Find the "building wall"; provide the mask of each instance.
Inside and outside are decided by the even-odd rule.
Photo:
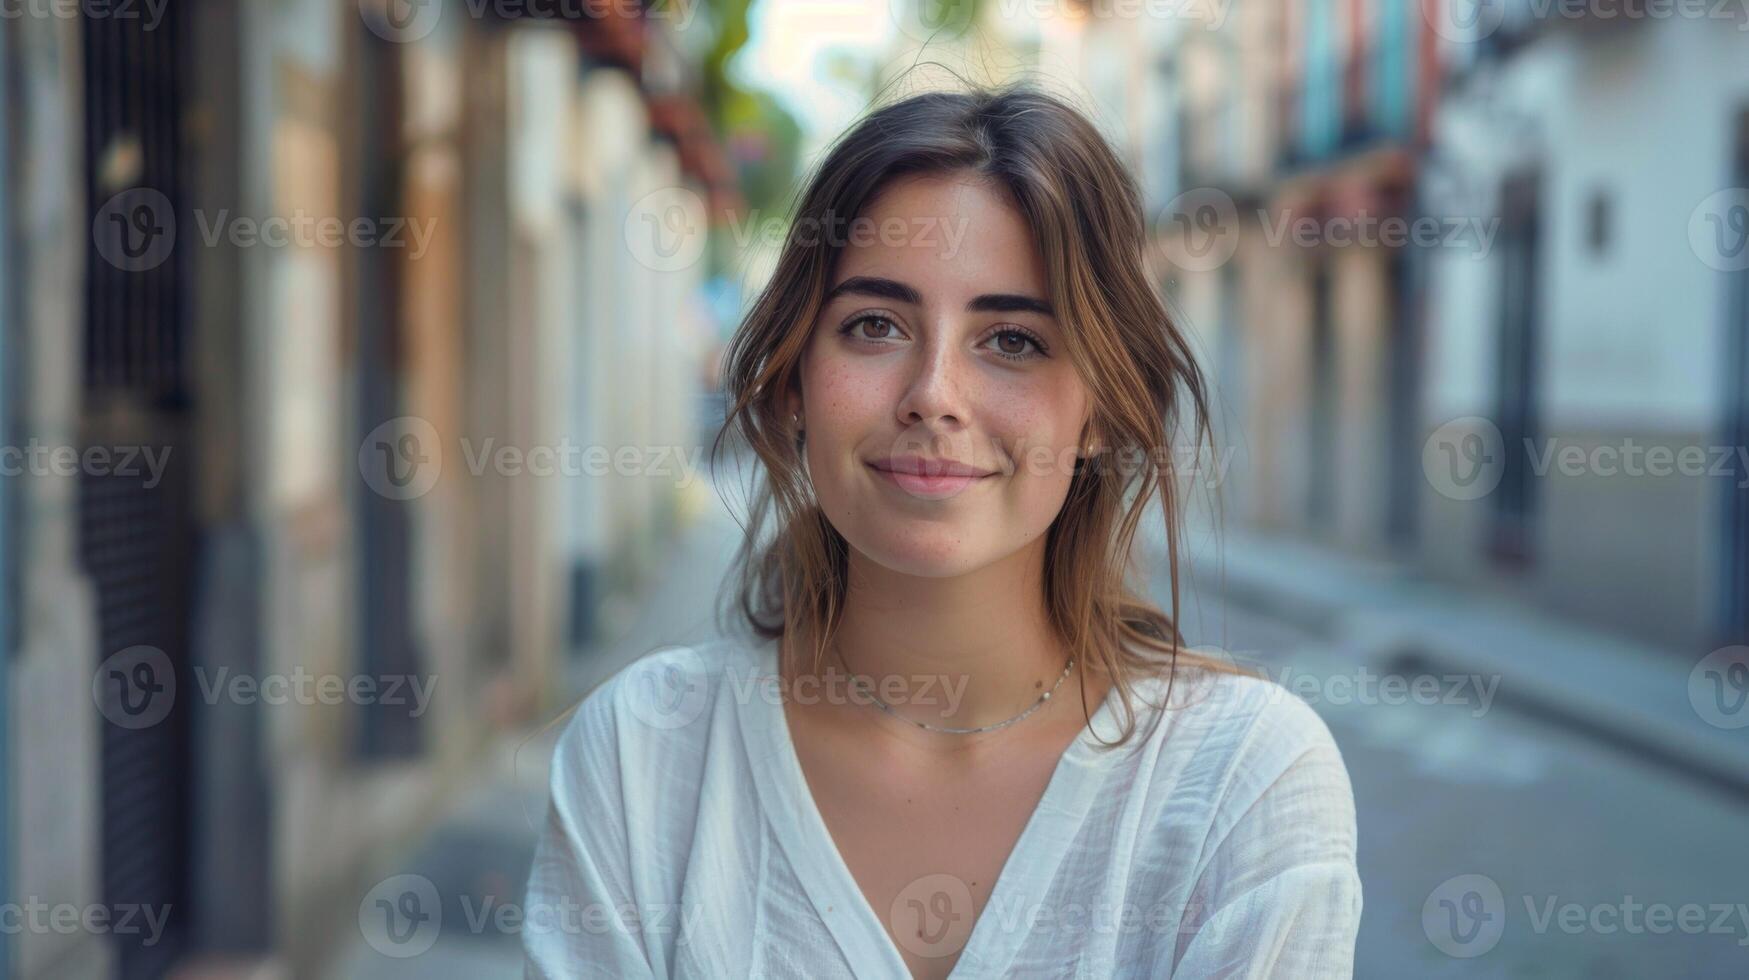
[[[507,345],[504,428],[475,434],[518,447],[555,445],[565,429],[564,394],[571,383],[565,360],[571,341],[564,328],[562,308],[567,271],[562,264],[566,252],[561,194],[567,118],[576,93],[577,54],[565,31],[530,28],[512,31],[504,40],[509,120],[507,143],[510,269],[512,288],[502,329]],[[553,653],[564,649],[564,557],[562,537],[553,531],[563,526],[562,485],[557,479],[500,474],[510,501],[511,652],[514,675],[544,689]]]
[[[1439,111],[1436,150],[1472,175],[1465,193],[1487,199],[1495,183],[1515,166],[1540,162],[1543,178],[1541,452],[1569,445],[1589,454],[1595,447],[1715,447],[1725,399],[1725,283],[1688,245],[1690,217],[1705,198],[1728,185],[1734,115],[1749,101],[1749,68],[1740,34],[1705,21],[1667,17],[1598,33],[1551,30],[1497,66],[1486,104],[1461,89]],[[1705,645],[1718,588],[1721,480],[1702,476],[1567,475],[1557,468],[1537,480],[1537,531],[1533,564],[1519,576],[1501,571],[1483,552],[1487,501],[1452,501],[1429,489],[1424,500],[1423,552],[1433,566],[1477,584],[1505,579],[1566,613],[1674,646]],[[1499,269],[1490,256],[1435,255],[1426,417],[1428,432],[1450,418],[1491,414]],[[1600,192],[1611,205],[1609,245],[1600,255],[1586,242],[1589,202]]]
[[[1363,156],[1342,148],[1343,73],[1350,43],[1348,4],[1297,5],[1243,4],[1206,23],[1184,23],[1161,61],[1170,65],[1182,116],[1159,125],[1181,125],[1183,172],[1171,189],[1176,201],[1156,201],[1162,230],[1169,230],[1178,200],[1213,201],[1232,206],[1232,258],[1213,267],[1192,257],[1169,258],[1163,277],[1207,341],[1203,350],[1230,420],[1227,449],[1236,454],[1223,488],[1228,518],[1369,553],[1389,551],[1388,506],[1396,462],[1389,447],[1392,381],[1389,356],[1398,336],[1390,249],[1322,242],[1310,248],[1279,236],[1283,223],[1362,212],[1376,218],[1390,212],[1371,186],[1382,176]],[[1407,139],[1403,91],[1411,65],[1402,56],[1413,25],[1385,17],[1367,41],[1392,73],[1372,79],[1365,116],[1387,147]],[[1330,372],[1325,385],[1315,376],[1315,272],[1325,268],[1329,283]],[[1332,416],[1326,461],[1313,443],[1315,404],[1325,396]],[[1312,500],[1321,479],[1327,482],[1328,510],[1315,513]]]
[[[1332,326],[1336,345],[1337,412],[1335,486],[1335,537],[1356,551],[1378,553],[1388,550],[1385,521],[1392,475],[1386,440],[1389,385],[1387,347],[1391,320],[1394,314],[1386,273],[1389,251],[1377,248],[1345,247],[1331,257],[1334,319]]]
[[[404,846],[469,771],[493,731],[550,717],[576,697],[566,675],[572,656],[612,632],[588,613],[605,600],[643,585],[672,533],[680,487],[671,454],[697,448],[690,422],[704,331],[686,303],[706,270],[640,262],[626,235],[635,204],[663,188],[700,193],[672,145],[652,135],[642,87],[629,71],[586,61],[571,26],[445,16],[427,37],[391,43],[366,27],[371,7],[347,0],[191,0],[182,103],[153,105],[191,169],[174,247],[187,262],[185,321],[192,406],[186,446],[199,553],[188,557],[189,669],[261,678],[411,672],[434,687],[411,739],[387,748],[369,741],[376,705],[250,701],[178,690],[197,737],[178,767],[190,775],[185,920],[197,951],[266,961],[292,976],[316,975],[341,937],[356,936],[358,896],[395,867]],[[84,908],[103,903],[103,725],[91,691],[100,652],[96,589],[80,564],[80,479],[33,475],[5,481],[6,560],[19,570],[17,604],[0,603],[0,623],[18,638],[0,664],[5,725],[0,868],[9,895]],[[5,269],[4,442],[82,446],[85,263],[92,209],[84,194],[80,21],[61,17],[18,17],[4,32],[9,156],[0,201],[10,237]],[[441,466],[427,491],[391,501],[360,464],[366,436],[383,404],[430,427]],[[376,578],[363,543],[385,512],[405,521],[406,627],[416,659],[397,668],[363,635]],[[108,936],[50,931],[7,936],[18,976],[108,976],[116,962]],[[340,217],[400,221],[402,246],[232,239],[229,223]],[[485,446],[528,452],[567,445],[637,449],[640,473],[548,476],[499,469]],[[573,574],[587,564],[597,587],[578,592]],[[650,449],[666,451],[669,469],[652,473]]]
[[[1703,447],[1720,451],[1729,337],[1724,276],[1700,261],[1687,241],[1698,204],[1732,183],[1730,138],[1749,95],[1749,69],[1740,32],[1704,19],[1663,18],[1586,28],[1555,19],[1505,55],[1436,40],[1419,18],[1378,17],[1367,58],[1368,102],[1358,115],[1382,146],[1404,152],[1418,216],[1471,224],[1489,239],[1413,253],[1405,280],[1394,281],[1389,248],[1269,245],[1259,221],[1349,207],[1343,198],[1379,179],[1341,124],[1356,113],[1344,104],[1349,4],[1239,5],[1214,32],[1185,25],[1162,55],[1176,115],[1156,128],[1178,134],[1183,173],[1156,194],[1225,193],[1238,214],[1233,270],[1168,255],[1160,274],[1198,336],[1230,410],[1237,457],[1226,485],[1227,516],[1258,529],[1313,538],[1344,550],[1412,558],[1451,580],[1527,598],[1551,609],[1675,646],[1704,643],[1719,603],[1725,479],[1548,474],[1532,477],[1533,560],[1520,570],[1489,555],[1494,500],[1463,501],[1444,494],[1416,455],[1443,424],[1498,414],[1501,183],[1526,166],[1541,170],[1542,255],[1538,270],[1540,440],[1535,447]],[[1321,260],[1329,270],[1333,313],[1333,510],[1327,521],[1307,515],[1317,468],[1310,436],[1315,397],[1312,274]],[[1609,201],[1610,245],[1597,255],[1586,242],[1592,198],[1600,193]],[[1460,68],[1450,86],[1391,92],[1381,72],[1430,85],[1452,64]],[[1408,515],[1413,546],[1405,552],[1392,521]]]
[[[1311,388],[1312,285],[1308,267],[1298,258],[1262,241],[1259,229],[1244,250],[1251,267],[1242,273],[1250,286],[1262,290],[1245,292],[1257,302],[1246,305],[1244,319],[1233,324],[1246,332],[1248,342],[1243,345],[1251,364],[1247,374],[1247,391],[1251,393],[1253,456],[1258,465],[1255,517],[1262,526],[1283,530],[1304,530],[1312,470],[1310,445],[1306,437]]]
[[[401,116],[390,131],[360,132],[350,110],[362,98],[393,102],[382,89],[363,88],[360,45],[370,44],[356,9],[319,0],[251,4],[241,26],[246,113],[241,131],[241,210],[260,215],[361,215],[431,223],[433,238],[418,262],[385,248],[380,256],[310,243],[245,250],[243,320],[250,431],[245,439],[259,464],[248,472],[246,508],[263,542],[261,669],[278,674],[354,675],[374,670],[361,641],[360,495],[372,493],[356,468],[363,425],[355,395],[361,364],[360,268],[399,270],[401,298],[381,328],[399,336],[393,379],[404,412],[429,422],[447,450],[459,428],[455,413],[459,356],[456,323],[453,99],[444,100],[445,68],[428,63],[448,57],[456,35],[440,31],[400,52]],[[412,632],[422,674],[434,679],[432,704],[419,723],[424,751],[397,761],[361,757],[360,730],[372,705],[304,705],[258,708],[271,804],[271,882],[275,937],[309,937],[282,945],[294,974],[313,971],[328,945],[314,939],[354,929],[359,882],[376,875],[468,761],[479,736],[463,640],[471,607],[463,600],[469,525],[465,482],[455,453],[446,452],[442,475],[428,493],[398,504],[409,512]],[[362,200],[357,186],[359,161],[381,159],[401,168],[400,192],[389,199]]]
[[[11,677],[14,652],[12,618],[14,578],[11,546],[12,518],[10,485],[0,480],[0,706],[6,709],[0,720],[0,896],[12,896],[11,871],[13,860],[13,771],[11,717]],[[12,118],[6,118],[0,126],[0,440],[11,438],[12,398],[14,391],[9,375],[15,313],[11,247],[12,213]],[[9,38],[0,39],[0,107],[10,106],[12,53]],[[13,974],[13,945],[10,933],[0,935],[0,973]]]
[[[77,559],[78,508],[76,479],[34,476],[11,481],[18,532],[12,543],[20,575],[20,605],[15,611],[18,647],[7,667],[11,672],[7,710],[15,792],[12,894],[83,907],[99,902],[99,722],[91,697],[91,676],[98,657],[92,588]],[[6,111],[18,122],[14,190],[19,321],[9,331],[14,377],[19,383],[11,439],[77,446],[80,389],[79,306],[86,229],[64,216],[84,213],[85,195],[79,168],[66,165],[82,155],[78,24],[59,18],[21,18],[8,27],[6,40],[18,74]],[[23,977],[98,975],[109,969],[110,952],[98,936],[25,931],[15,936],[14,965]]]

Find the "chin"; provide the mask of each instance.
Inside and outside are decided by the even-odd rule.
[[[851,547],[876,564],[893,572],[914,577],[945,578],[966,574],[992,562],[997,557],[989,547],[980,547],[969,541],[965,530],[956,526],[918,522],[907,528],[903,521],[893,521],[853,538],[846,536]]]

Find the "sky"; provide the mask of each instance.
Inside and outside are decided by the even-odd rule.
[[[869,65],[891,50],[898,31],[889,11],[889,0],[756,0],[749,11],[749,40],[731,68],[739,81],[776,94],[792,112],[803,129],[805,150],[813,150],[865,110],[869,95],[860,81],[834,76],[828,55],[835,51]]]

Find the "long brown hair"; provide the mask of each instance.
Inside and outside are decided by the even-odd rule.
[[[713,465],[727,436],[740,438],[762,464],[735,566],[733,607],[759,637],[779,640],[783,664],[796,664],[798,640],[812,636],[817,670],[844,607],[848,546],[812,497],[799,442],[783,408],[845,237],[828,232],[855,220],[890,181],[901,176],[973,172],[1005,188],[1032,230],[1046,267],[1051,295],[1072,358],[1093,399],[1092,456],[1078,464],[1064,506],[1047,533],[1045,583],[1049,620],[1082,666],[1090,661],[1105,671],[1122,696],[1122,743],[1135,732],[1134,680],[1164,673],[1169,681],[1185,668],[1232,670],[1231,664],[1186,649],[1178,624],[1182,506],[1170,438],[1186,430],[1193,452],[1213,445],[1205,381],[1182,332],[1151,283],[1144,251],[1149,243],[1135,179],[1090,121],[1064,100],[1021,83],[1000,88],[918,94],[873,110],[835,142],[806,183],[774,271],[729,344],[722,365],[728,416],[712,447]],[[1155,497],[1164,515],[1172,600],[1170,615],[1131,589],[1132,547],[1139,523]]]

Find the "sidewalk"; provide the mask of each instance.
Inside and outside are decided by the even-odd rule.
[[[632,660],[660,646],[694,643],[717,637],[715,617],[717,594],[743,534],[712,481],[701,478],[682,491],[681,518],[684,524],[660,573],[634,601],[628,612],[604,614],[602,632],[607,636],[572,664],[568,679],[573,699],[581,696]],[[732,491],[726,491],[737,510],[743,506]]]
[[[1685,773],[1738,796],[1749,797],[1749,728],[1710,724],[1702,712],[1713,693],[1697,667],[1704,651],[1667,651],[1585,627],[1506,600],[1477,595],[1427,579],[1403,566],[1347,556],[1301,542],[1228,529],[1221,536],[1219,556],[1207,533],[1194,533],[1187,582],[1196,593],[1341,638],[1346,647],[1367,651],[1369,660],[1395,672],[1459,671],[1500,677],[1499,699]]]

